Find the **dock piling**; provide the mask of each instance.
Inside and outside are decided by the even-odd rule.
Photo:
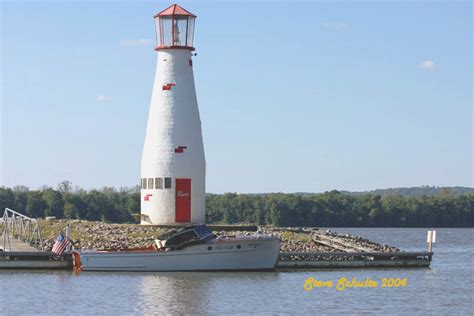
[[[436,232],[434,229],[433,231],[429,230],[427,234],[428,252],[432,253],[432,244],[436,242]]]

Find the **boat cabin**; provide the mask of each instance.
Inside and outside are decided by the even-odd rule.
[[[193,245],[206,243],[208,241],[216,238],[216,235],[213,234],[205,224],[199,224],[193,225],[186,226],[182,228],[173,230],[165,234],[160,236],[156,241],[157,245],[161,248],[168,248],[171,250],[178,250]]]

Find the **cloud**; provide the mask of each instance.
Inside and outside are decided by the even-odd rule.
[[[104,95],[99,95],[98,97],[97,95],[96,101],[99,102],[108,102],[112,101],[112,97]]]
[[[341,30],[346,29],[348,26],[349,25],[343,22],[326,22],[321,24],[322,26],[323,27],[327,29],[338,30],[338,31]]]
[[[423,61],[418,64],[418,68],[425,70],[433,70],[435,67],[435,63],[431,60],[426,60],[424,61]]]
[[[144,46],[153,45],[154,43],[154,41],[150,39],[123,39],[122,41],[121,39],[119,45],[122,46],[126,47],[135,46]]]

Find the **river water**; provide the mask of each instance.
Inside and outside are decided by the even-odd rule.
[[[434,256],[431,268],[405,269],[380,269],[280,272],[224,273],[82,273],[60,272],[0,271],[0,315],[37,314],[101,314],[105,315],[152,314],[313,314],[402,314],[473,315],[474,265],[474,229],[437,229],[437,242],[434,246]],[[334,231],[348,233],[396,246],[406,251],[426,251],[426,229],[414,228],[333,228]],[[378,287],[335,289],[338,281],[342,277],[364,281],[368,278],[378,282]],[[308,292],[304,288],[305,280],[310,277],[322,281],[333,281],[334,287],[314,288]],[[406,287],[381,287],[383,278],[407,279]]]

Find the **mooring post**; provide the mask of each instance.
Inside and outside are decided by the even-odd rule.
[[[436,231],[432,230],[434,231],[429,230],[427,235],[428,251],[429,252],[431,253],[432,251],[432,244],[436,242]]]

